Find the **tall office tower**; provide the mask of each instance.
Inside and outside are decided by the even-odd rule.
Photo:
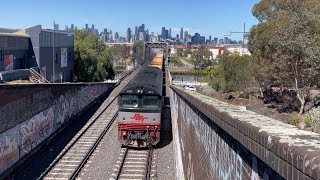
[[[171,39],[171,35],[172,31],[170,27],[169,29],[168,36],[169,39]]]
[[[135,36],[135,40],[138,40],[138,35],[139,31],[138,33],[138,27],[136,25],[135,30],[135,34],[134,32]]]
[[[209,41],[211,41],[211,34],[209,37]]]
[[[142,24],[141,27],[141,31],[145,31],[145,24]]]
[[[115,32],[115,37],[114,35],[115,39],[119,39],[119,33],[117,32]]]
[[[92,24],[90,32],[93,33],[95,33],[94,24]]]
[[[99,30],[98,29],[94,29],[94,34],[97,36],[99,36]]]
[[[103,34],[107,34],[108,32],[107,28],[104,28],[103,30]]]
[[[127,31],[127,42],[131,42],[131,33],[132,33],[130,28],[128,28]]]
[[[89,32],[88,24],[85,24],[85,31],[88,32]]]
[[[74,30],[74,24],[71,24],[70,30]]]
[[[109,39],[112,43],[113,39],[113,33],[111,29],[110,28],[109,35]]]
[[[161,34],[161,38],[165,39],[165,29],[166,31],[165,27],[162,27]]]
[[[180,39],[183,39],[183,28],[181,28],[180,33]]]
[[[166,28],[165,33],[165,38],[163,39],[168,39],[168,36],[169,32]]]
[[[184,34],[184,38],[186,42],[188,39],[188,31],[185,31]]]
[[[76,25],[75,28],[76,32],[78,29]]]
[[[139,35],[138,40],[140,41],[144,41],[144,33],[143,32],[139,32]]]
[[[177,34],[176,37],[177,41],[179,38],[179,34]]]

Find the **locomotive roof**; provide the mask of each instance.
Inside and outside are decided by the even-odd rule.
[[[163,77],[163,73],[160,69],[152,67],[146,67],[125,87],[122,91],[121,93],[130,94],[147,94],[151,95],[154,94],[162,96]]]

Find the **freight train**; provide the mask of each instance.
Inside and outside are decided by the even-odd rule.
[[[159,143],[160,139],[161,122],[161,118],[163,102],[162,90],[163,86],[163,69],[164,55],[161,53],[157,53],[147,66],[142,69],[138,74],[120,93],[118,99],[119,110],[118,117],[118,137],[120,142],[125,146],[143,148],[153,146]]]

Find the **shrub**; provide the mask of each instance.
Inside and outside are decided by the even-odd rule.
[[[291,120],[292,124],[297,125],[300,121],[301,119],[299,115],[295,114],[291,116]]]
[[[304,119],[305,128],[306,127],[311,127],[311,118],[308,116],[307,115]]]
[[[211,86],[214,90],[218,91],[222,91],[225,92],[226,90],[226,84],[224,80],[225,79],[216,78],[214,78],[210,81],[209,86]]]
[[[312,109],[305,114],[306,118],[309,118],[310,120],[310,125],[313,131],[319,133],[320,133],[320,106],[316,108],[314,108]]]

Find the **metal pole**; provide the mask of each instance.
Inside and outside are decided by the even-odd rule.
[[[55,81],[55,22],[54,20],[53,27],[53,77],[52,80],[54,84]]]
[[[245,42],[244,44],[245,37],[245,31],[246,33],[245,28],[245,23],[244,21],[244,26],[243,39],[242,52],[242,56],[244,53]]]

